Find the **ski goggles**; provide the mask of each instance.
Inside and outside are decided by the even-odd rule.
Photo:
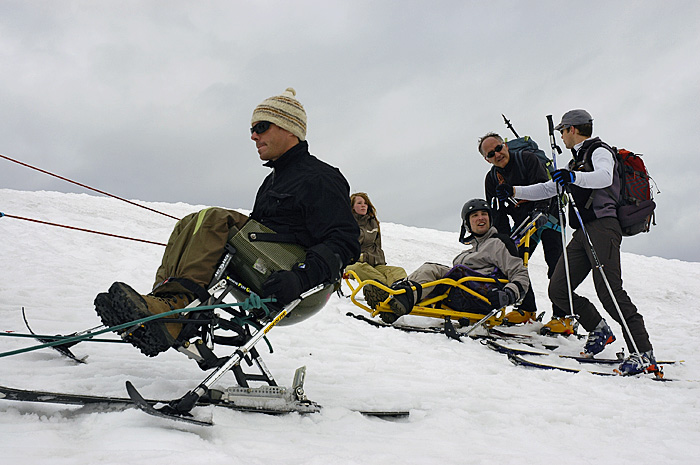
[[[262,134],[267,131],[272,123],[268,121],[260,121],[253,125],[250,129],[251,135],[255,133],[259,134],[258,135]]]
[[[504,146],[504,144],[498,144],[494,149],[490,151],[486,154],[486,158],[489,159],[493,158],[497,152],[498,153],[501,152]]]

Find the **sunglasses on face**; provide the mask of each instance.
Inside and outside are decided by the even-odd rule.
[[[568,126],[559,130],[560,134],[564,135],[562,134],[567,131],[570,127],[571,126]]]
[[[272,123],[267,121],[260,121],[255,124],[250,128],[251,134],[256,133],[259,135],[262,134],[267,131]]]
[[[504,146],[503,144],[498,144],[494,149],[490,151],[486,154],[486,158],[489,159],[493,158],[497,152],[498,153],[501,152]]]

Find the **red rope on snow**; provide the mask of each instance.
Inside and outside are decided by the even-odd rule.
[[[72,180],[25,163],[6,156],[1,154],[0,157],[18,164],[58,178],[85,188],[102,194],[128,203],[132,205],[152,211],[176,220],[181,219],[176,217],[159,211],[154,209],[125,199],[108,193],[86,185]]]
[[[0,217],[6,217],[28,221],[47,225],[60,227],[68,229],[81,231],[95,234],[124,239],[140,242],[163,246],[167,246],[166,244],[157,242],[140,239],[124,236],[118,235],[97,231],[75,227],[28,218],[7,214],[0,212]]]

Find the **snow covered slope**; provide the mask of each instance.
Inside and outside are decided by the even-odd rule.
[[[326,407],[321,414],[270,416],[215,410],[213,429],[158,420],[133,409],[120,412],[94,412],[68,407],[0,401],[0,449],[3,463],[92,465],[96,463],[166,465],[177,463],[236,464],[402,464],[550,463],[589,464],[696,463],[700,454],[700,385],[697,381],[667,383],[530,370],[511,365],[506,358],[471,340],[461,343],[439,336],[374,328],[345,316],[346,311],[361,311],[348,300],[335,296],[321,313],[299,325],[274,329],[269,335],[276,352],[262,355],[279,382],[289,386],[296,366],[307,365],[306,395]],[[42,225],[5,217],[0,219],[0,331],[24,331],[20,309],[24,307],[37,333],[68,333],[100,325],[91,302],[115,280],[127,282],[143,293],[149,292],[164,247]],[[173,351],[149,359],[129,345],[85,343],[73,347],[77,356],[90,355],[86,365],[75,365],[49,349],[0,358],[0,384],[20,388],[124,396],[124,381],[130,380],[148,397],[178,398],[207,376],[193,362]],[[687,360],[682,366],[666,366],[668,377],[700,381],[700,322],[700,264],[625,254],[622,262],[626,288],[644,316],[658,358]],[[165,243],[175,220],[111,199],[87,195],[0,190],[0,212]],[[382,223],[383,241],[389,263],[412,270],[425,261],[448,263],[461,247],[454,233]],[[546,268],[539,250],[529,265],[540,310],[552,314],[546,298]],[[409,419],[389,421],[363,417],[348,409],[411,409]],[[182,204],[143,203],[153,208],[179,217],[202,207]],[[30,345],[31,341],[1,337],[0,353]],[[590,279],[580,289],[584,295],[595,297]],[[620,341],[620,328],[608,318]],[[618,341],[605,354],[622,349]],[[455,211],[455,231],[460,219]]]

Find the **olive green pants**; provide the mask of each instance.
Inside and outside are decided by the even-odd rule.
[[[402,267],[383,265],[372,266],[366,263],[362,262],[353,264],[347,267],[345,271],[354,271],[362,281],[369,280],[374,280],[388,286],[397,281],[407,277],[406,272]]]
[[[212,207],[186,216],[179,221],[172,232],[163,256],[162,262],[156,273],[154,289],[159,286],[158,292],[166,293],[170,291],[179,292],[182,288],[176,283],[166,283],[159,287],[168,278],[180,278],[189,280],[204,288],[208,287],[218,264],[224,252],[224,248],[232,228],[242,228],[249,217],[238,212],[216,207]]]

